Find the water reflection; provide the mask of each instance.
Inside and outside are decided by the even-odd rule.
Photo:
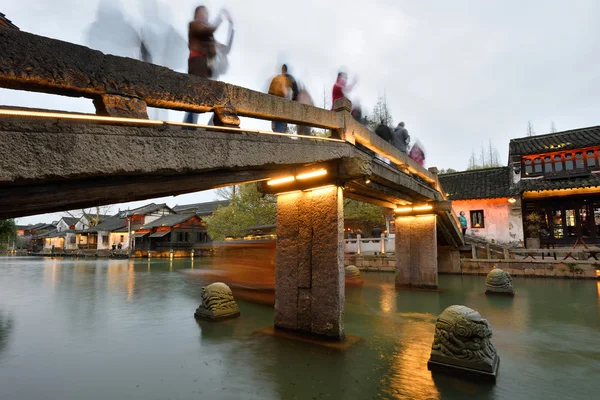
[[[47,265],[44,269],[44,275],[46,280],[50,282],[52,288],[55,288],[57,284],[59,278],[58,278],[61,272],[61,266],[63,266],[56,261],[57,260],[52,260],[50,265]]]
[[[381,310],[386,313],[395,312],[396,310],[396,290],[394,286],[386,285],[381,287],[382,292],[381,293],[380,304]]]
[[[174,271],[190,268],[190,260],[76,260],[44,259],[0,260],[0,398],[79,398],[82,390],[90,399],[151,398],[208,398],[281,399],[305,398],[358,399],[384,398],[411,399],[535,399],[593,398],[593,387],[600,364],[600,282],[514,279],[517,293],[514,299],[484,296],[484,277],[439,277],[444,293],[395,291],[393,274],[364,273],[365,285],[346,289],[345,320],[346,332],[364,338],[345,352],[253,333],[273,323],[273,308],[239,300],[241,317],[220,323],[196,322],[192,314],[200,302],[200,283]],[[451,304],[465,304],[477,310],[490,321],[501,362],[497,385],[492,387],[428,372],[427,367],[436,317]],[[195,257],[194,269],[222,268],[220,260]]]
[[[2,360],[3,355],[8,346],[13,330],[14,323],[13,319],[10,315],[6,315],[0,310],[0,360]]]
[[[135,288],[135,274],[136,274],[133,261],[130,261],[128,272],[127,285],[128,301],[132,301],[133,295]]]
[[[398,343],[395,347],[390,366],[390,374],[384,380],[384,392],[394,399],[440,399],[440,393],[426,366],[430,353],[433,339],[432,324],[428,321],[411,321],[409,329],[405,329],[403,335],[398,339]],[[434,316],[428,316],[428,320]]]

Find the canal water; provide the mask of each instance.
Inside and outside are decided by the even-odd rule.
[[[443,293],[395,291],[392,273],[364,273],[365,286],[346,290],[345,332],[364,338],[352,347],[342,351],[255,333],[259,329],[272,325],[273,308],[240,301],[241,318],[219,323],[196,323],[192,314],[200,302],[200,284],[178,271],[192,267],[191,260],[76,260],[19,258],[0,258],[0,399],[404,399],[598,399],[600,360],[600,282],[572,280],[514,279],[517,294],[514,299],[484,296],[484,277],[440,276]],[[436,316],[451,304],[463,304],[476,309],[491,322],[494,343],[502,360],[496,385],[471,382],[428,372],[427,366]],[[206,260],[196,258],[193,268],[207,268]]]

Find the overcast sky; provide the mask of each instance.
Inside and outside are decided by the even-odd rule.
[[[195,6],[204,3],[214,15],[220,7],[227,7],[235,20],[236,36],[230,60],[230,70],[221,80],[237,85],[264,91],[279,61],[287,62],[296,78],[306,84],[317,105],[322,106],[324,89],[328,98],[338,69],[345,65],[351,77],[357,75],[360,81],[349,97],[360,100],[365,110],[371,110],[378,97],[385,92],[395,122],[404,121],[413,141],[418,139],[426,149],[427,165],[462,170],[466,168],[472,149],[478,149],[490,140],[499,151],[502,164],[507,162],[509,138],[525,136],[528,120],[532,121],[536,134],[548,133],[552,120],[559,131],[599,124],[597,114],[600,108],[599,25],[600,2],[594,0],[466,1],[433,1],[372,0],[368,1],[300,0],[295,2],[267,0],[192,1],[188,0],[163,1],[161,15],[169,19],[184,38]],[[99,0],[81,0],[28,1],[4,0],[0,11],[24,31],[86,45],[86,30],[95,19]],[[93,112],[92,101],[0,90],[0,104]],[[136,27],[142,26],[141,0],[117,1]],[[171,205],[212,200],[215,195],[210,192],[160,199]],[[56,215],[19,218],[18,223],[58,220]],[[268,127],[267,123],[243,119],[243,127]],[[182,119],[179,113],[169,112],[169,119]],[[115,210],[129,205],[116,205]],[[217,38],[224,37],[224,28]]]

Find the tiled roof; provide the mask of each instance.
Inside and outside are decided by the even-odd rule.
[[[225,207],[229,205],[230,201],[228,200],[221,200],[223,201],[218,201],[199,203],[183,205],[178,205],[172,208],[175,212],[192,211],[200,215],[210,215],[220,206]]]
[[[18,30],[20,29],[9,20],[4,16],[6,15],[0,12],[0,26],[2,26]]]
[[[540,191],[549,190],[568,189],[592,187],[596,187],[600,186],[600,174],[590,174],[589,176],[572,178],[570,179],[553,180],[539,179],[522,179],[515,188],[515,192],[520,193],[528,191]]]
[[[158,219],[147,224],[142,226],[140,229],[150,229],[163,226],[167,227],[171,227],[178,224],[186,221],[197,215],[191,212],[189,213],[184,213],[167,215]]]
[[[508,197],[511,195],[510,186],[511,178],[509,174],[510,172],[508,167],[499,167],[445,174],[439,175],[439,180],[442,188],[448,196],[449,200],[479,199]]]
[[[561,150],[567,150],[600,145],[600,125],[593,127],[583,128],[566,131],[543,135],[539,135],[515,139],[511,139],[509,147],[511,155],[525,155],[536,154]]]
[[[28,229],[37,231],[46,230],[52,230],[56,229],[56,225],[52,224],[42,223],[37,223],[39,224],[32,225],[28,227]]]
[[[81,218],[69,217],[63,217],[62,219],[67,225],[71,226],[76,224],[80,219]]]
[[[99,224],[84,231],[87,232],[91,232],[106,231],[110,232],[115,231],[126,226],[127,222],[125,218],[120,218],[119,214],[108,218],[104,220]]]
[[[143,215],[151,213],[161,209],[165,207],[171,210],[165,203],[158,204],[152,203],[147,205],[131,210],[127,212],[127,215]]]
[[[68,230],[64,231],[51,231],[45,234],[37,236],[40,237],[46,237],[50,238],[57,237],[61,237],[66,236],[67,233],[75,233],[78,231],[72,230]]]

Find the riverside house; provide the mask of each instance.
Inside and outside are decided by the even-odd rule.
[[[600,127],[590,127],[542,135],[512,139],[509,146],[509,166],[439,175],[439,180],[451,201],[456,214],[464,210],[469,224],[467,233],[501,243],[515,243],[524,244],[526,236],[526,219],[529,214],[536,213],[542,218],[541,241],[542,246],[572,246],[577,243],[600,245]]]

